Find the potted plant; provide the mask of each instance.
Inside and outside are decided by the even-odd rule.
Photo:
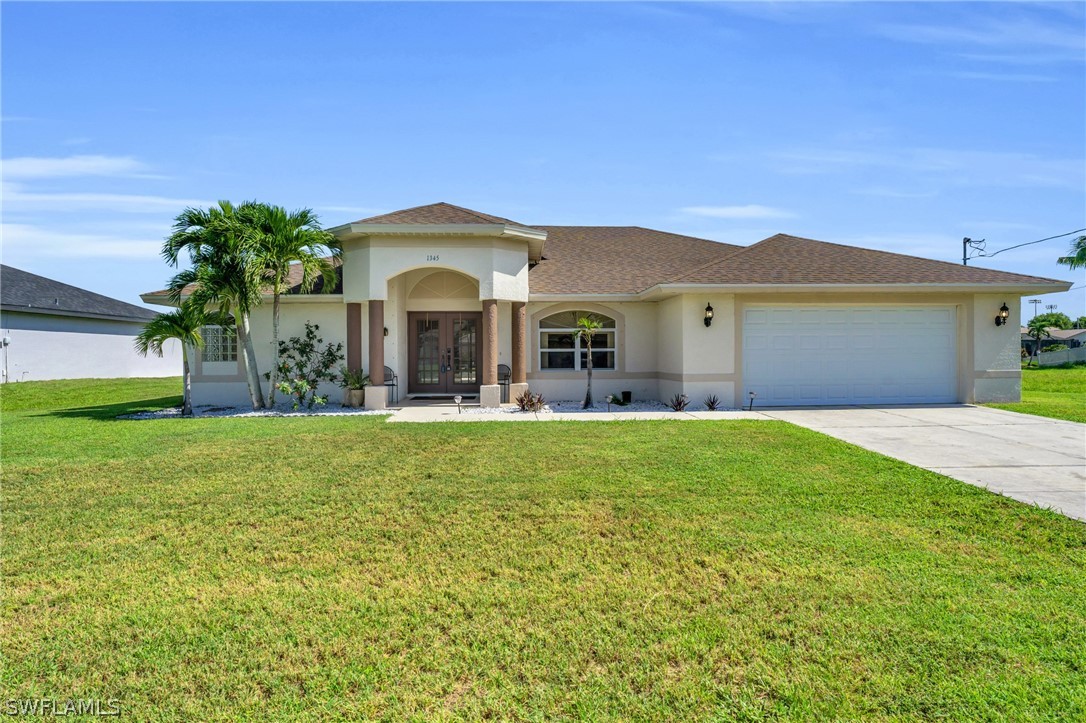
[[[352,370],[344,366],[341,369],[340,385],[345,389],[344,400],[344,406],[358,408],[364,406],[365,387],[370,385],[371,381],[370,376],[364,373],[363,369]]]

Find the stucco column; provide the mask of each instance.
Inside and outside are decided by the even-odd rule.
[[[480,406],[487,407],[495,407],[500,406],[500,389],[497,376],[498,352],[498,325],[497,302],[494,298],[482,301],[482,385],[480,391]]]
[[[511,381],[509,391],[509,400],[512,401],[529,389],[526,381],[527,365],[527,343],[526,302],[513,302],[511,313]]]
[[[386,400],[387,390],[384,386],[384,305],[383,300],[369,300],[368,305],[369,347],[369,361],[371,386],[366,389],[365,400],[366,409],[384,409],[387,405]]]
[[[349,370],[357,370],[362,367],[361,334],[362,312],[360,303],[347,303],[346,328],[346,364]]]

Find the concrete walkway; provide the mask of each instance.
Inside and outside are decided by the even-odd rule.
[[[858,407],[777,410],[762,410],[765,416],[793,423],[906,462],[1024,502],[1058,510],[1066,516],[1086,521],[1086,425],[989,408],[960,405],[940,406]]]

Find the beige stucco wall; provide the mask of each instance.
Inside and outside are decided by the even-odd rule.
[[[471,237],[444,238],[438,237],[377,237],[349,240],[344,243],[344,299],[349,302],[364,302],[370,299],[388,299],[389,281],[400,275],[419,269],[450,269],[467,275],[479,281],[479,299],[498,299],[510,301],[528,301],[528,250],[526,241],[499,238]]]
[[[607,315],[616,320],[617,340],[616,370],[612,371],[595,370],[593,374],[593,391],[595,399],[602,400],[609,394],[630,391],[635,399],[657,399],[659,395],[657,365],[657,353],[660,348],[656,337],[658,304],[653,302],[616,302],[612,303],[592,302],[532,302],[527,305],[528,327],[527,333],[528,379],[529,388],[551,400],[579,400],[584,398],[587,376],[584,371],[541,371],[539,367],[539,320],[552,314],[575,309]],[[500,333],[505,333],[500,321]]]
[[[972,313],[973,327],[973,374],[972,399],[964,400],[978,403],[1004,401],[1019,401],[1021,397],[1021,347],[1019,327],[1017,321],[1020,317],[1021,298],[994,294],[978,294],[973,297]],[[998,309],[1005,303],[1009,309],[1009,323],[997,327],[994,322]]]
[[[680,297],[682,302],[680,311],[682,355],[681,378],[673,380],[681,383],[681,391],[688,396],[692,405],[699,406],[708,395],[715,395],[723,405],[729,405],[734,395],[736,376],[735,344],[736,332],[735,306],[734,295],[695,294]],[[714,315],[711,326],[705,327],[705,307],[710,304],[713,308]]]
[[[304,325],[307,320],[320,326],[318,334],[326,344],[342,343],[346,355],[346,308],[338,296],[314,302],[288,300],[281,304],[280,317],[280,340],[304,334]],[[197,352],[193,357],[193,405],[245,405],[249,403],[248,389],[240,356],[238,362],[204,364]],[[268,394],[269,382],[263,378],[263,374],[270,371],[275,361],[272,339],[272,309],[270,303],[266,303],[254,310],[250,317],[251,331],[264,393]],[[342,400],[342,390],[337,384],[322,384],[319,391],[329,396],[329,403],[339,404]],[[281,392],[277,392],[277,399],[282,397]],[[367,337],[363,331],[363,343]]]
[[[1018,328],[1013,322],[1020,313],[1020,298],[995,294],[882,294],[768,293],[736,295],[699,293],[676,296],[656,302],[529,302],[528,307],[528,387],[552,400],[577,400],[584,397],[585,372],[546,372],[539,370],[539,320],[552,313],[578,308],[615,317],[618,334],[617,370],[594,372],[594,393],[598,400],[612,393],[631,391],[635,399],[667,399],[679,392],[687,394],[694,406],[700,406],[706,395],[716,394],[726,406],[744,406],[747,400],[742,378],[742,312],[747,304],[953,305],[957,312],[959,401],[968,403],[1019,399],[1021,384]],[[410,291],[434,266],[410,270],[383,281],[385,305],[385,359],[399,377],[401,399],[407,392],[408,311],[481,310],[479,298],[411,298]],[[325,342],[346,344],[346,306],[341,296],[312,301],[293,299],[283,302],[280,338],[301,334],[306,319],[319,323]],[[194,400],[196,404],[246,404],[247,392],[240,364],[205,364],[194,362]],[[269,370],[273,362],[270,303],[254,311],[252,325],[261,373]],[[511,363],[511,302],[499,302],[499,364]],[[363,299],[361,337],[363,366],[368,367],[368,316]],[[1009,305],[1012,323],[997,328],[992,321],[1002,303]],[[337,404],[343,394],[337,385],[321,389]],[[704,307],[709,302],[715,310],[712,326],[704,327]]]
[[[658,392],[659,399],[668,399],[682,391],[681,376],[683,372],[684,356],[683,338],[684,334],[684,325],[682,321],[683,303],[682,297],[673,297],[659,302],[655,330],[657,350],[657,369],[659,373]]]

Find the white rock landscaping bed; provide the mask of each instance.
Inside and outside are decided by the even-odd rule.
[[[583,409],[583,401],[564,401],[547,402],[541,412],[523,412],[516,407],[486,408],[474,406],[462,408],[462,414],[536,414],[557,413],[570,414],[574,413],[585,414],[629,413],[662,412],[678,414],[668,406],[658,401],[649,401],[633,402],[624,406],[613,404],[609,406],[605,403],[597,402],[587,409]],[[706,411],[704,405],[697,405],[691,404],[684,412]],[[734,411],[736,410],[722,407],[716,411]]]
[[[303,407],[295,411],[288,405],[276,405],[275,409],[254,411],[249,407],[233,407],[199,406],[193,408],[194,418],[263,417],[343,416],[392,415],[394,410],[368,410],[361,408],[350,408],[334,403],[308,409]],[[118,416],[118,419],[135,420],[182,418],[180,406],[165,409]]]
[[[551,402],[547,404],[551,411],[565,413],[584,413],[588,414],[597,413],[636,412],[669,412],[674,411],[659,401],[648,401],[632,402],[624,406],[611,404],[609,409],[605,402],[595,401],[593,405],[587,409],[583,409],[583,401],[564,401]]]

